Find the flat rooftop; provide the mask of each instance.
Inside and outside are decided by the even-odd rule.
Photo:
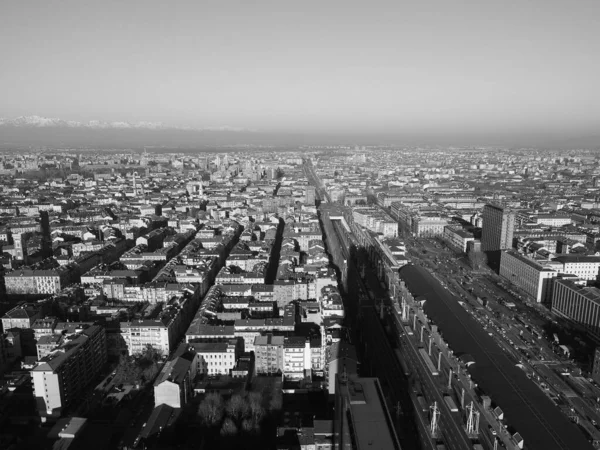
[[[356,442],[359,449],[401,450],[386,407],[382,391],[377,378],[363,378],[355,376],[350,376],[345,384],[339,378],[340,395],[346,398]]]

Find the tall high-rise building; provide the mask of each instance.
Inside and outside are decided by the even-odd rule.
[[[509,209],[496,205],[488,204],[483,207],[483,221],[481,243],[482,251],[487,252],[509,249],[513,247],[513,235],[515,224],[515,213]]]

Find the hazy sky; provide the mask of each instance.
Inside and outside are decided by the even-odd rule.
[[[600,0],[488,0],[300,1],[201,1],[24,0],[0,2],[0,116],[37,115],[74,120],[162,121],[173,125],[216,126],[226,125],[278,131],[443,132],[505,132],[539,130],[589,131],[600,124]]]

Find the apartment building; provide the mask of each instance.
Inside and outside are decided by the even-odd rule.
[[[290,332],[294,331],[295,319],[294,317],[283,317],[285,318],[257,319],[241,319],[235,320],[234,328],[236,337],[243,339],[245,352],[250,352],[255,351],[254,344],[256,337],[260,336],[264,333],[269,332]]]
[[[215,375],[219,374],[224,375],[230,375],[241,352],[241,347],[239,339],[233,339],[226,342],[198,342],[188,343],[187,345],[194,350],[198,356],[197,361],[197,374]]]
[[[65,336],[62,344],[40,360],[31,372],[35,397],[43,402],[46,415],[59,415],[64,409],[76,404],[81,401],[86,389],[95,378],[107,361],[106,333],[103,327],[92,325],[78,332]]]
[[[44,270],[21,269],[5,274],[5,284],[7,294],[28,294],[32,295],[43,294],[56,294],[66,287],[71,281],[73,268],[70,266],[62,266],[55,269]]]
[[[40,307],[33,303],[21,303],[16,306],[4,314],[1,319],[2,325],[2,329],[6,331],[12,328],[21,328],[26,329],[31,328],[36,321],[42,317],[42,311]]]
[[[272,374],[280,372],[283,373],[284,367],[284,336],[274,336],[270,333],[265,335],[256,336],[254,343],[255,360],[256,374]]]
[[[284,360],[283,374],[285,378],[294,379],[302,379],[305,377],[310,375],[312,367],[310,341],[301,336],[290,336],[284,338],[283,354]]]
[[[154,319],[141,319],[120,323],[121,334],[127,346],[129,355],[141,354],[149,345],[161,351],[163,355],[169,355],[174,346],[184,334],[191,320],[191,315],[194,310],[198,306],[198,302],[194,296],[176,296],[167,302],[164,309],[158,318]]]

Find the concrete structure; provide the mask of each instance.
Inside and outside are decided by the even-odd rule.
[[[192,384],[197,372],[197,365],[198,355],[191,351],[192,357],[188,358],[178,356],[166,363],[154,382],[154,391],[155,407],[165,404],[174,408],[183,408],[193,396],[193,388]]]
[[[283,373],[284,365],[284,336],[274,336],[270,333],[263,336],[256,336],[254,343],[255,360],[256,374],[266,374]]]
[[[284,369],[283,371],[284,377],[291,379],[302,379],[307,376],[310,377],[312,366],[310,341],[303,337],[299,336],[291,336],[284,339],[284,347],[283,351],[284,361]]]
[[[325,364],[325,378],[328,389],[328,393],[331,395],[335,394],[336,384],[336,378],[338,374],[356,375],[358,372],[358,360],[355,347],[352,345],[344,341],[333,342],[333,343],[327,347],[327,352],[326,356],[327,360]]]
[[[443,238],[451,248],[457,252],[462,253],[466,253],[467,251],[468,242],[475,241],[475,238],[473,234],[465,230],[459,226],[448,225],[444,227]]]
[[[232,370],[235,366],[238,357],[240,353],[240,349],[241,345],[236,338],[227,342],[205,343],[199,343],[197,342],[186,344],[193,349],[198,356],[197,361],[197,373],[201,375],[215,375],[219,374],[224,375],[230,375]]]
[[[600,343],[600,289],[593,287],[582,287],[569,280],[556,280],[553,291],[552,302],[552,311],[583,330],[593,339]]]
[[[561,227],[567,225],[571,225],[572,221],[571,217],[567,215],[547,214],[539,214],[533,217],[533,222],[539,225],[544,225],[552,227]]]
[[[44,270],[21,269],[5,274],[5,284],[7,294],[31,294],[35,295],[40,294],[55,294],[59,292],[71,282],[73,266],[62,266],[55,269]]]
[[[147,319],[135,320],[127,322],[121,322],[120,326],[121,330],[121,334],[127,346],[128,351],[130,355],[142,353],[146,348],[149,345],[162,352],[163,355],[169,355],[171,351],[179,340],[184,334],[190,322],[192,313],[198,305],[198,299],[194,296],[182,295],[184,296],[175,296],[170,299],[165,306],[159,317],[155,319]]]
[[[33,303],[21,303],[5,313],[5,315],[0,319],[2,323],[2,329],[6,331],[12,328],[19,328],[26,329],[31,328],[36,321],[41,318],[42,314],[41,308]]]
[[[354,222],[376,233],[382,234],[386,237],[396,237],[398,234],[398,222],[390,217],[388,214],[378,207],[354,207],[352,210],[352,214]]]
[[[304,204],[308,206],[314,206],[315,204],[315,194],[316,190],[314,186],[310,185],[309,184],[306,188],[305,196],[305,200]]]
[[[594,359],[592,369],[592,374],[591,374],[593,379],[596,383],[600,383],[600,346],[595,349],[594,355]]]
[[[600,267],[600,257],[596,256],[563,255],[553,259],[553,261],[560,263],[562,266],[561,273],[570,274],[574,275],[583,280],[594,281],[598,278]]]
[[[481,242],[483,252],[509,249],[513,247],[513,234],[515,226],[515,213],[507,209],[496,205],[488,204],[483,207],[483,222]]]
[[[95,378],[107,361],[106,333],[102,327],[94,325],[75,333],[66,336],[62,345],[40,360],[31,372],[35,397],[43,402],[46,415],[56,415],[61,413],[64,408],[74,405],[81,401],[86,389]]]
[[[234,326],[228,326],[210,325],[202,323],[200,318],[195,317],[190,326],[186,332],[186,342],[190,343],[193,342],[226,342],[231,339],[235,338]]]
[[[449,219],[445,216],[434,214],[415,214],[410,219],[410,229],[413,235],[417,237],[432,237],[443,236],[444,228],[449,224]]]
[[[550,286],[552,279],[558,275],[558,271],[553,268],[545,266],[543,263],[527,257],[514,251],[507,251],[501,253],[500,268],[499,274],[524,291],[534,299],[537,303],[544,302],[549,302]]]
[[[340,450],[350,448],[374,448],[390,450],[402,450],[394,429],[393,421],[385,402],[385,397],[378,379],[374,378],[363,378],[356,376],[346,376],[342,373],[336,376],[334,430],[334,450]]]

